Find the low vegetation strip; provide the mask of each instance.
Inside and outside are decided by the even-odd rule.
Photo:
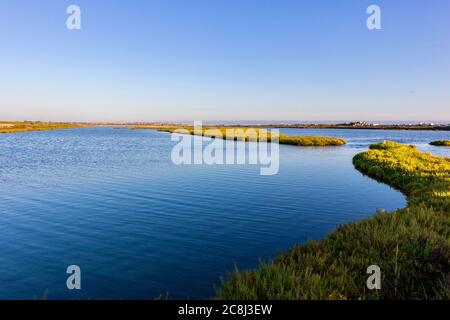
[[[436,140],[438,141],[434,141],[430,142],[430,145],[439,146],[445,146],[450,147],[450,140]]]
[[[380,212],[374,216],[359,222],[342,225],[323,240],[309,242],[301,246],[296,246],[286,253],[280,255],[270,262],[261,262],[259,269],[243,271],[236,270],[225,277],[217,291],[216,298],[225,299],[450,299],[450,159],[420,152],[413,147],[392,142],[385,142],[371,146],[369,150],[355,156],[353,161],[356,168],[367,175],[401,190],[408,197],[408,207],[390,213]],[[372,265],[378,265],[381,270],[381,290],[369,290],[366,285],[368,275],[367,268]]]
[[[83,126],[79,124],[69,123],[43,122],[30,122],[26,121],[24,122],[0,122],[0,133],[7,133],[24,132],[33,131],[52,130],[61,129],[78,128]]]
[[[437,210],[441,209],[450,214],[450,158],[434,156],[428,153],[418,151],[414,146],[404,145],[393,142],[386,142],[380,144],[372,145],[368,152],[358,154],[354,159],[354,164],[357,169],[380,181],[384,182],[402,191],[408,198],[408,202],[410,206],[414,206],[422,204]]]
[[[261,128],[241,127],[204,127],[200,130],[194,130],[194,127],[184,126],[186,127],[166,127],[168,126],[158,127],[138,126],[133,129],[156,129],[159,131],[168,132],[172,133],[178,131],[183,130],[187,133],[193,135],[200,135],[208,137],[249,141],[270,141],[274,140],[281,144],[286,144],[300,146],[338,146],[346,144],[345,140],[339,138],[315,136],[291,136],[284,134],[279,134],[275,135],[266,129]]]

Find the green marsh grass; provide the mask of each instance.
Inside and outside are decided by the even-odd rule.
[[[61,129],[78,128],[82,127],[82,125],[70,123],[43,122],[29,122],[0,122],[0,133],[7,133],[26,132],[33,131],[54,130]]]
[[[450,147],[450,140],[436,140],[438,141],[434,141],[430,142],[430,145],[439,146],[445,146]]]
[[[261,262],[259,268],[245,271],[235,270],[222,279],[215,298],[222,299],[432,299],[450,299],[450,158],[438,157],[418,151],[414,147],[391,142],[371,145],[369,150],[355,156],[353,160],[354,166],[363,173],[402,191],[408,198],[408,207],[390,213],[381,212],[363,221],[342,225],[324,239],[295,246],[287,253],[281,254],[269,262]],[[367,274],[367,267],[374,264],[381,268],[382,286],[381,290],[368,290],[366,286]]]
[[[209,137],[238,140],[243,141],[262,141],[262,139],[269,141],[275,140],[280,144],[284,144],[300,146],[338,146],[346,144],[345,140],[339,138],[315,136],[291,136],[284,134],[278,134],[276,135],[265,129],[258,128],[238,127],[203,127],[201,131],[197,132],[192,126],[137,126],[132,129],[156,129],[159,131],[168,132],[172,133],[178,130],[183,130],[187,133],[193,135],[199,135]],[[227,134],[232,131],[232,135]]]

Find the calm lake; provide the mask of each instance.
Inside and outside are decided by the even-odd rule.
[[[352,165],[352,157],[357,153],[366,150],[369,144],[385,140],[415,144],[422,150],[450,157],[450,148],[428,146],[428,142],[439,139],[450,139],[450,132],[307,129],[280,129],[290,135],[323,135],[345,138],[349,144],[342,147],[308,148],[280,145],[280,169],[276,176],[260,176],[258,165],[177,166],[171,163],[170,155],[173,144],[170,134],[147,130],[95,128],[7,134],[0,135],[0,299],[39,299],[47,290],[49,299],[152,299],[161,295],[171,298],[207,298],[215,294],[212,285],[236,266],[241,269],[257,267],[259,258],[268,259],[277,253],[309,239],[320,239],[340,224],[365,218],[382,209],[391,210],[407,205],[402,194],[359,173]],[[66,286],[66,267],[73,264],[80,266],[82,274],[82,289],[69,291]]]

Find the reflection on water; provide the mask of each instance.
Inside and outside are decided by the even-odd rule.
[[[241,268],[256,267],[259,257],[267,258],[300,242],[323,237],[339,224],[364,218],[380,209],[390,210],[405,206],[405,199],[399,192],[365,177],[353,168],[351,160],[356,153],[367,148],[367,144],[386,139],[419,144],[422,149],[445,154],[445,150],[425,145],[430,139],[449,138],[447,133],[398,131],[282,129],[288,134],[317,134],[343,137],[350,142],[346,147],[302,148],[280,145],[280,172],[273,176],[260,176],[258,166],[244,165],[220,166],[174,166],[170,160],[170,152],[173,145],[168,134],[147,130],[117,130],[110,128],[84,129],[12,134],[0,136],[0,181],[2,188],[0,195],[0,298],[31,298],[42,295],[47,288],[49,299],[130,299],[150,299],[167,292],[171,298],[207,298],[213,294],[212,284],[236,265]],[[82,291],[66,290],[66,267],[72,264],[80,265],[82,272]]]

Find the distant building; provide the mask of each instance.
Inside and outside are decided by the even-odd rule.
[[[369,126],[371,125],[367,122],[363,121],[358,121],[354,122],[351,122],[347,124],[354,127],[364,127]]]

